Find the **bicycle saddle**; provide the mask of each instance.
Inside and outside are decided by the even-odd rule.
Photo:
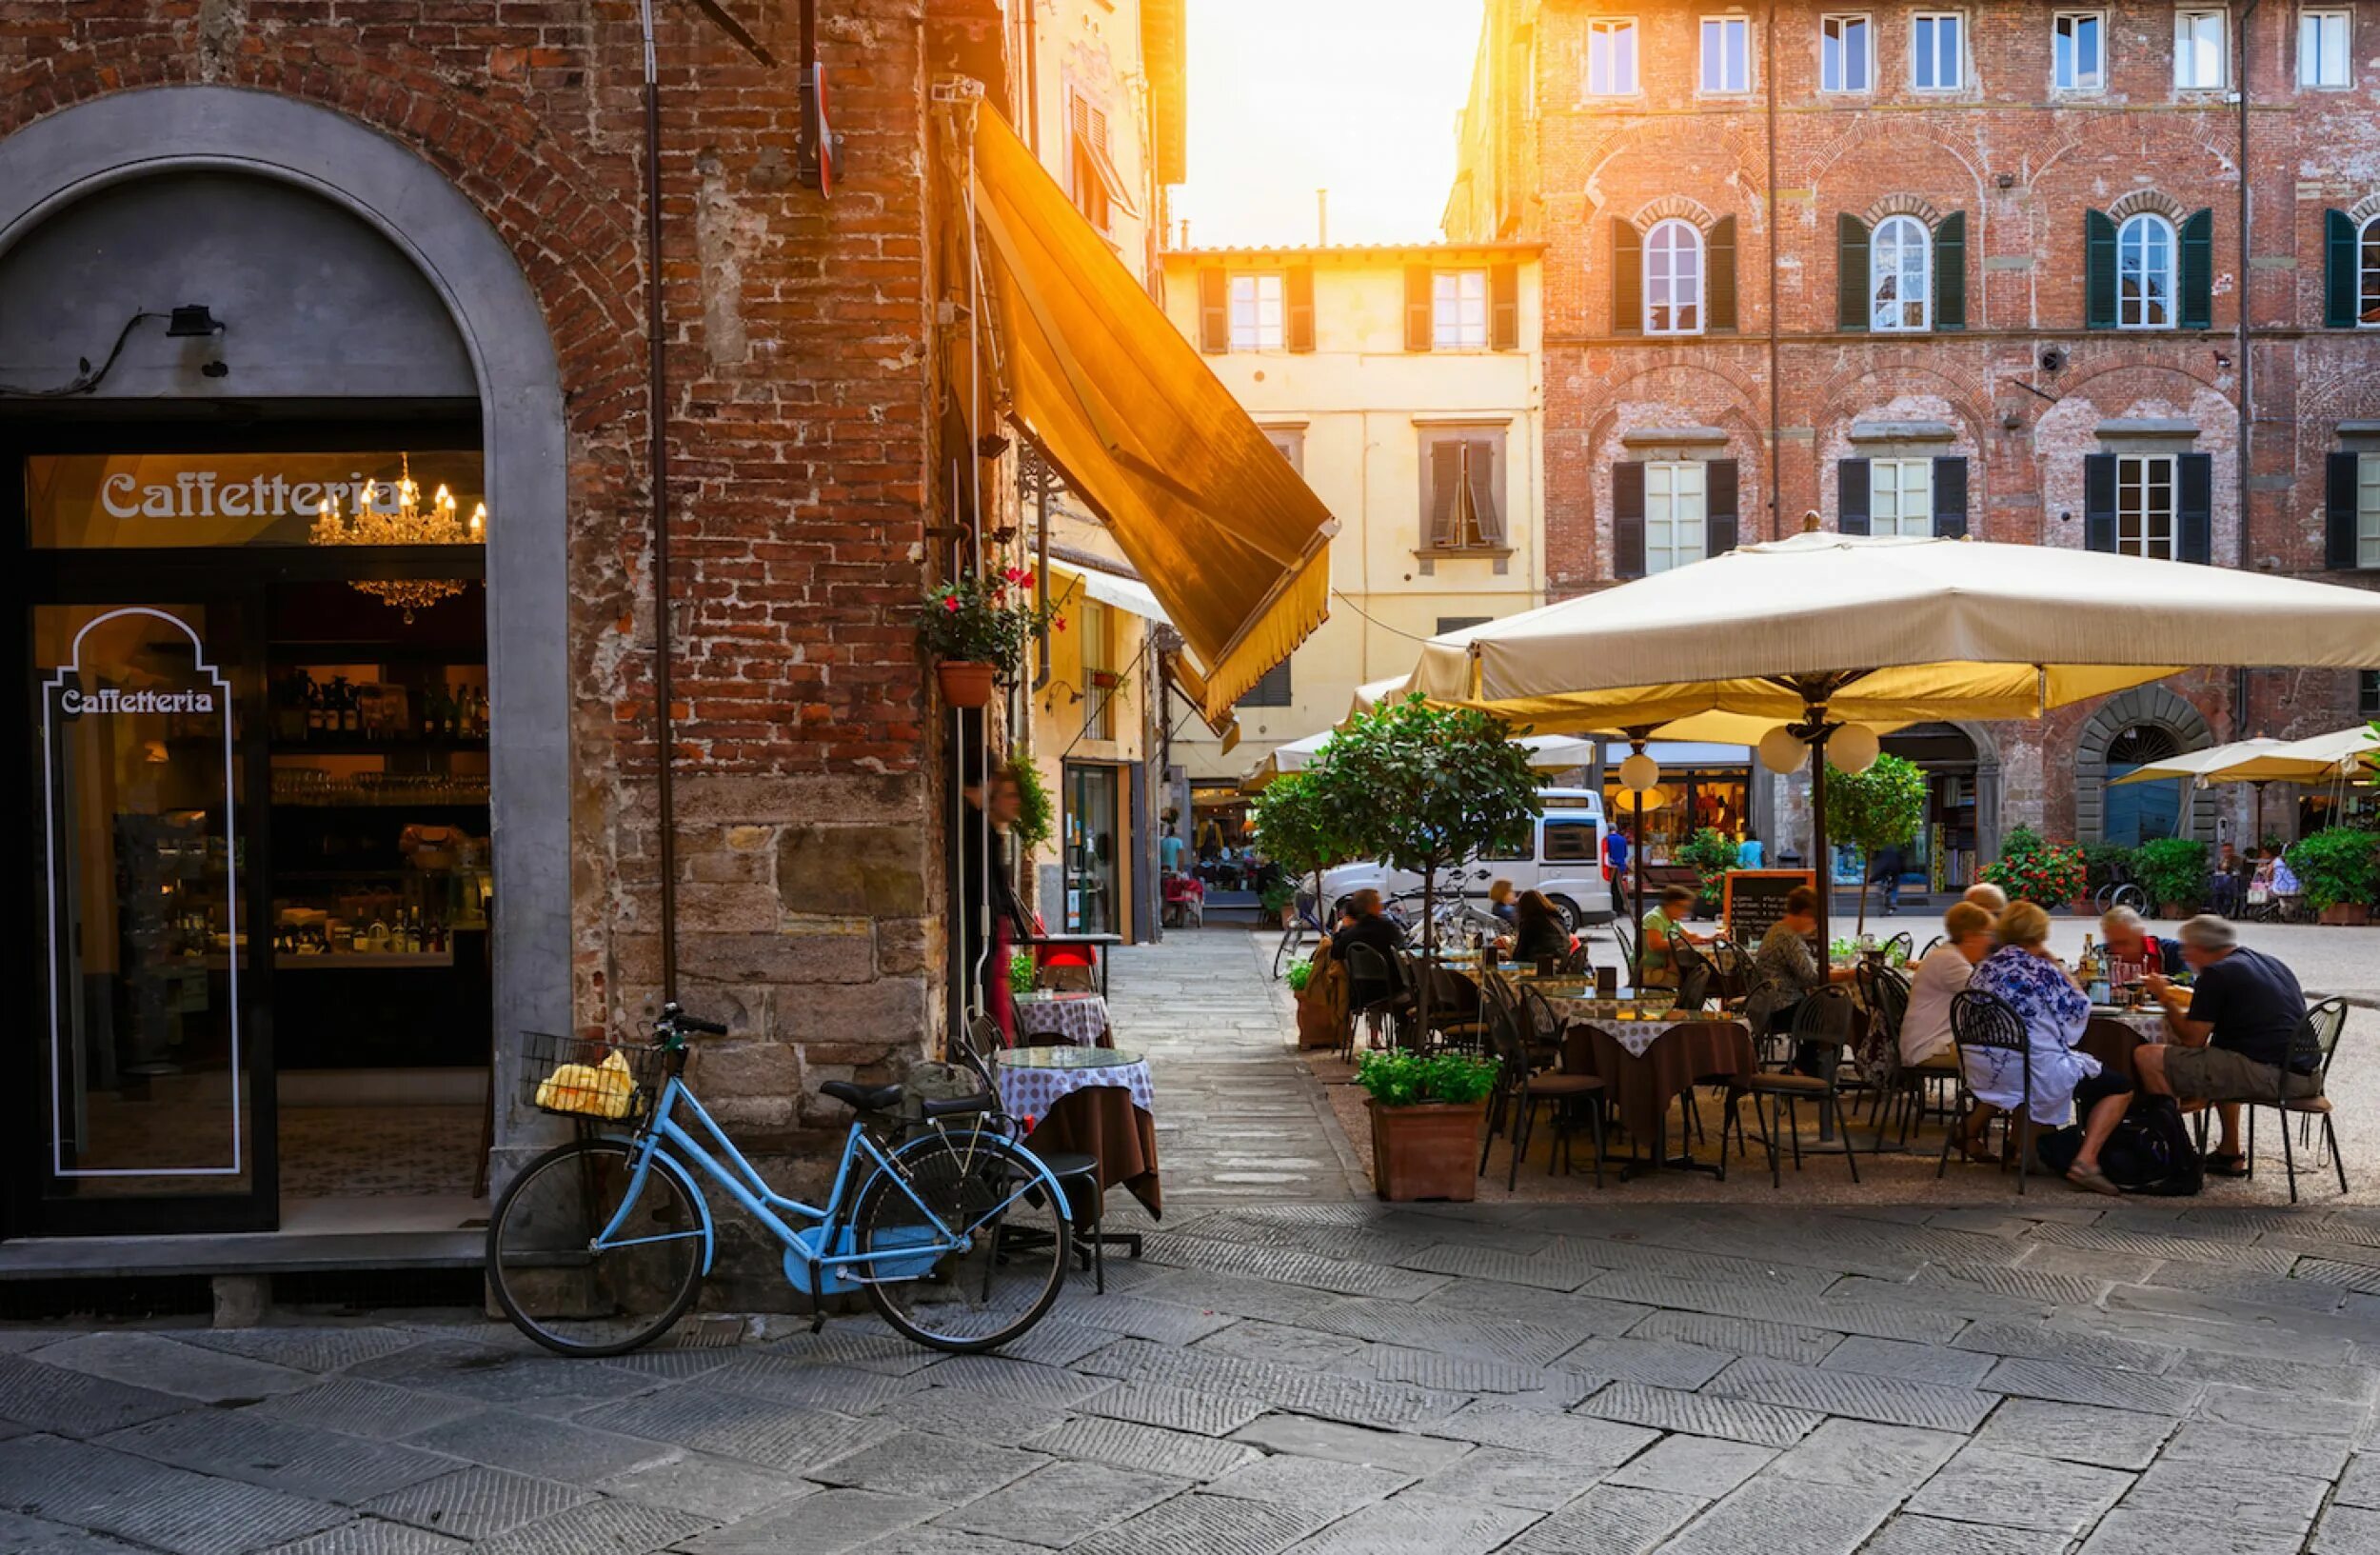
[[[866,1087],[854,1082],[829,1081],[820,1087],[820,1094],[844,1103],[863,1112],[887,1112],[901,1106],[904,1088],[899,1084]],[[989,1107],[992,1099],[987,1095],[976,1094],[947,1099],[925,1099],[921,1104],[922,1116],[929,1118],[982,1111]]]

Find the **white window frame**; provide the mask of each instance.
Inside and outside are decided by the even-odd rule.
[[[1923,222],[1912,215],[1895,214],[1878,223],[1871,235],[1869,290],[1871,330],[1876,332],[1925,332],[1932,329],[1933,256],[1931,232]],[[1909,284],[1912,270],[1901,234],[1915,233],[1914,299],[1916,306],[1915,322],[1910,322],[1907,306],[1911,299],[1905,286],[1897,289],[1889,319],[1881,293],[1886,279]],[[1887,231],[1895,233],[1896,263],[1888,270],[1885,260]]]
[[[1229,349],[1233,351],[1280,350],[1285,349],[1285,283],[1281,272],[1239,272],[1228,275],[1227,305]]]
[[[1657,223],[1645,235],[1642,250],[1643,332],[1649,335],[1688,336],[1703,334],[1706,321],[1708,255],[1704,234],[1694,224],[1674,216]],[[1674,246],[1666,250],[1663,272],[1657,276],[1673,319],[1668,326],[1656,325],[1656,241],[1665,233],[1675,230],[1691,238],[1691,276],[1680,277],[1679,250]],[[1676,293],[1682,281],[1691,281],[1692,297],[1681,301]],[[1691,308],[1691,321],[1681,326],[1676,322],[1678,312]]]
[[[2175,10],[2173,29],[2174,82],[2176,90],[2221,90],[2229,86],[2229,64],[2228,11],[2219,9],[2187,8]],[[2199,22],[2211,22],[2214,33],[2214,80],[2197,79],[2195,35]]]
[[[1439,350],[1487,349],[1489,346],[1491,307],[1488,271],[1483,269],[1434,270],[1432,280],[1433,349]]]
[[[2108,50],[2109,33],[2108,17],[2106,11],[2092,10],[2061,10],[2053,14],[2053,90],[2073,92],[2100,91],[2105,90],[2109,64]],[[2058,78],[2058,57],[2062,28],[2077,32],[2084,23],[2095,30],[2097,69],[2090,71],[2081,70],[2077,60],[2070,80]],[[2077,51],[2070,45],[2070,56]]]
[[[1820,17],[1819,52],[1819,89],[1822,93],[1859,95],[1874,93],[1875,79],[1875,24],[1871,13],[1827,13]],[[1858,28],[1858,86],[1848,83],[1854,63],[1850,38],[1835,39],[1843,79],[1832,87],[1826,83],[1826,62],[1829,41],[1827,29],[1831,24],[1847,32],[1853,26]]]
[[[1934,460],[1929,457],[1874,458],[1870,460],[1870,534],[1933,537]]]
[[[2357,546],[2356,566],[2360,568],[2380,568],[2380,454],[2363,453],[2358,456],[2358,475],[2356,500]]]
[[[1743,96],[1753,90],[1751,17],[1739,13],[1701,16],[1699,28],[1700,46],[1698,93],[1704,96]],[[1740,65],[1740,80],[1731,83],[1723,78],[1730,60],[1725,50],[1725,40],[1732,31],[1739,42],[1733,62]],[[1721,52],[1716,61],[1722,79],[1715,86],[1712,80],[1714,64],[1713,46],[1715,38],[1720,41]]]
[[[1621,97],[1636,95],[1638,88],[1640,32],[1636,17],[1592,17],[1586,25],[1584,85],[1586,95],[1593,97]],[[1598,89],[1597,53],[1599,40],[1625,39],[1624,73],[1607,69],[1604,84]]]
[[[2178,309],[2178,229],[2169,218],[2153,212],[2139,212],[2126,218],[2118,227],[2116,244],[2116,285],[2117,327],[2122,329],[2158,330],[2175,329]],[[2142,289],[2135,295],[2126,293],[2127,250],[2137,242],[2141,248]],[[2163,250],[2161,269],[2151,269],[2147,233],[2161,233]],[[2163,317],[2152,317],[2150,281],[2161,281]]]
[[[1648,576],[1701,561],[1708,555],[1708,466],[1701,460],[1650,461],[1645,466],[1645,569]]]
[[[2357,229],[2357,306],[2358,327],[2366,329],[2380,328],[2380,214],[2365,220]]]
[[[1961,90],[1965,85],[1966,49],[1966,12],[1954,10],[1928,10],[1915,13],[1911,20],[1911,61],[1910,83],[1913,90],[1947,92]],[[1929,52],[1919,48],[1920,30],[1928,23],[1948,24],[1955,30],[1955,48],[1951,80],[1929,83],[1921,79],[1921,68]],[[1938,59],[1939,30],[1934,36],[1936,47],[1931,52]]]
[[[2178,534],[2178,463],[2174,454],[2125,454],[2117,456],[2116,547],[2118,553],[2171,560],[2176,557]],[[2152,483],[2159,479],[2163,486],[2163,506],[2160,511],[2152,501]],[[2155,528],[2161,523],[2161,535]]]
[[[2353,87],[2353,11],[2338,8],[2309,8],[2301,11],[2298,33],[2298,86],[2308,90],[2349,90]],[[2327,24],[2335,24],[2341,33],[2335,50],[2324,49],[2321,38]]]

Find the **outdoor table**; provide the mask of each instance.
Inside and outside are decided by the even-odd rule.
[[[1153,1087],[1148,1066],[1140,1054],[1109,1048],[1044,1046],[1013,1048],[1000,1055],[997,1076],[1003,1110],[1029,1126],[1025,1146],[1039,1153],[1081,1153],[1098,1160],[1101,1191],[1121,1185],[1156,1217],[1161,1218],[1161,1195],[1153,1116]]]
[[[1724,1169],[1684,1156],[1664,1158],[1667,1112],[1676,1098],[1704,1081],[1723,1081],[1735,1091],[1759,1068],[1749,1027],[1740,1022],[1700,1014],[1678,1020],[1626,1022],[1600,1019],[1575,1027],[1565,1046],[1565,1067],[1601,1077],[1615,1111],[1634,1141],[1652,1141],[1656,1164],[1713,1171]]]
[[[2078,1048],[2099,1061],[2104,1069],[2134,1077],[2133,1051],[2144,1043],[2163,1044],[2171,1039],[2161,1009],[2094,1006]]]
[[[1037,990],[1014,995],[1020,1042],[1037,1038],[1051,1039],[1081,1047],[1112,1047],[1108,1007],[1101,995],[1082,991]]]
[[[1125,943],[1121,936],[1111,933],[1078,932],[1033,935],[1025,937],[1021,943],[1026,947],[1075,947],[1086,950],[1097,967],[1101,997],[1109,993],[1108,981],[1109,950]]]

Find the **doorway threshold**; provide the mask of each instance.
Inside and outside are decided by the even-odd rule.
[[[196,1276],[478,1267],[484,1261],[487,1199],[448,1195],[293,1199],[284,1202],[281,1228],[276,1231],[123,1236],[44,1236],[0,1241],[0,1282],[69,1278],[123,1278],[164,1275]]]

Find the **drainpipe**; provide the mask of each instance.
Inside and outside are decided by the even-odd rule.
[[[1781,538],[1780,473],[1781,469],[1778,291],[1777,135],[1778,116],[1775,42],[1776,23],[1776,0],[1770,0],[1764,30],[1765,113],[1766,117],[1768,265],[1767,330],[1769,508],[1768,539]]]
[[[2245,571],[2253,566],[2250,522],[2252,469],[2252,365],[2250,326],[2251,266],[2250,116],[2250,26],[2260,0],[2245,0],[2233,32],[2237,40],[2238,244],[2239,286],[2235,354],[2237,367],[2238,567]],[[2243,666],[2234,671],[2234,738],[2248,737],[2251,670]]]
[[[658,777],[657,853],[660,875],[660,949],[663,1000],[674,1003],[677,989],[676,891],[673,761],[674,738],[669,531],[667,520],[668,466],[661,169],[660,106],[651,0],[642,0],[640,14],[644,58],[644,134],[647,302],[650,492],[654,592],[654,683]]]

